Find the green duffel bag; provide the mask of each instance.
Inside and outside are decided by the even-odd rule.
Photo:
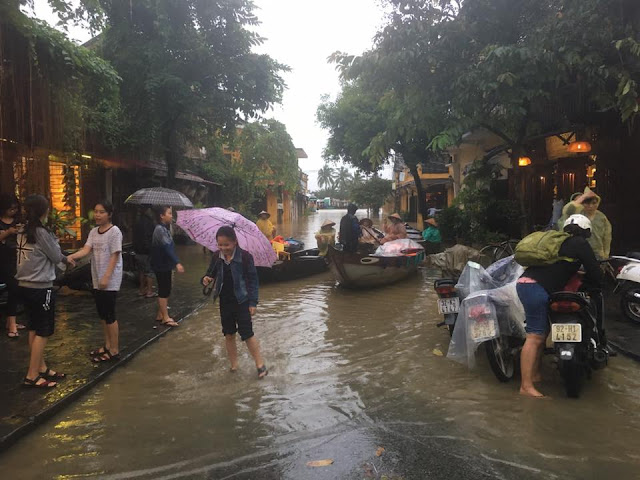
[[[518,243],[515,249],[515,261],[524,267],[549,265],[562,260],[567,261],[574,261],[574,259],[559,256],[559,251],[562,243],[571,236],[567,233],[553,230],[545,231],[535,232],[527,236]]]

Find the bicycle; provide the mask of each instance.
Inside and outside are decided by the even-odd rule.
[[[499,243],[492,243],[482,248],[479,253],[481,263],[485,268],[499,260],[506,258],[515,254],[515,246],[519,243],[520,239],[509,239]],[[485,258],[488,263],[484,265]]]

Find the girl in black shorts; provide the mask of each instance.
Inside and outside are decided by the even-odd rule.
[[[261,355],[259,343],[254,334],[252,327],[252,318],[256,312],[258,301],[258,278],[252,255],[239,247],[235,231],[231,226],[223,226],[217,231],[216,236],[219,252],[215,252],[209,267],[205,275],[202,279],[202,283],[205,287],[214,282],[215,293],[214,298],[220,297],[220,311],[222,327],[222,332],[225,337],[225,343],[231,366],[231,371],[236,371],[238,367],[238,359],[235,333],[239,333],[254,360],[260,380],[269,373]]]
[[[31,195],[25,201],[27,220],[25,231],[28,248],[25,252],[17,271],[18,291],[24,305],[28,320],[30,355],[29,369],[23,383],[26,387],[49,388],[57,386],[56,380],[66,377],[63,373],[53,371],[45,364],[44,353],[48,338],[54,333],[55,313],[55,294],[52,287],[56,277],[55,266],[62,261],[75,266],[75,261],[64,256],[54,235],[44,227],[49,209],[49,201],[41,195]]]

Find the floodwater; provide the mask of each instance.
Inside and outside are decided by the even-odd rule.
[[[333,479],[344,478],[447,479],[563,479],[640,478],[640,365],[619,355],[587,382],[580,400],[565,399],[557,372],[547,357],[541,389],[552,398],[528,399],[517,396],[518,383],[499,384],[482,358],[473,372],[439,355],[448,345],[448,332],[434,326],[439,320],[431,285],[438,272],[422,268],[416,277],[402,283],[370,291],[349,291],[336,287],[329,273],[293,282],[262,286],[254,328],[271,372],[265,380],[258,382],[254,366],[243,346],[240,372],[229,373],[216,308],[209,304],[183,322],[182,326],[151,346],[83,398],[21,440],[0,457],[0,476],[4,479],[55,479],[88,478],[123,479]],[[338,222],[344,211],[322,211],[293,226],[292,232],[312,247],[314,232],[326,217]],[[308,467],[307,461],[333,459],[330,466]]]

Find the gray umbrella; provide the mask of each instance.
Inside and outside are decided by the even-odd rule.
[[[163,205],[175,207],[180,207],[193,208],[192,202],[182,193],[174,190],[161,187],[154,187],[152,188],[144,188],[137,191],[128,197],[125,201],[126,204],[148,205]]]

